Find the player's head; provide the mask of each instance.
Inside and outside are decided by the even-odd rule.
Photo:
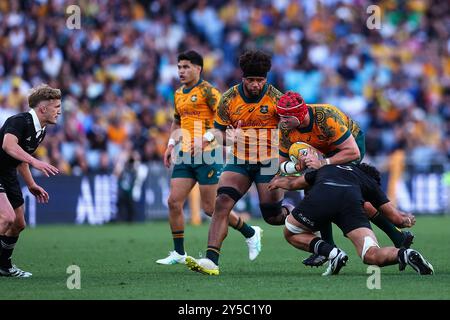
[[[200,75],[202,71],[203,67],[203,59],[201,55],[197,52],[192,50],[178,54],[178,73],[180,80],[181,84],[188,84],[192,85],[196,83],[200,79]]]
[[[278,114],[280,117],[280,126],[284,129],[292,129],[302,124],[303,123],[308,112],[307,106],[302,96],[295,92],[291,91],[287,91],[284,95],[282,95],[277,103],[276,109]]]
[[[41,84],[31,89],[30,95],[28,97],[28,103],[30,108],[34,109],[40,120],[44,122],[44,124],[57,124],[57,118],[61,113],[61,92],[59,89],[55,89],[51,87],[46,84]]]
[[[380,173],[375,167],[370,165],[366,163],[361,163],[356,166],[359,168],[359,169],[372,178],[376,181],[378,185],[381,185],[381,177]]]
[[[271,56],[263,52],[258,50],[259,51],[247,51],[240,56],[239,60],[239,64],[241,69],[243,73],[243,83],[246,93],[253,97],[258,97],[261,93],[267,81],[267,74],[271,68]]]

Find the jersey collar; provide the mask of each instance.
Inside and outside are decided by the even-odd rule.
[[[36,133],[43,132],[45,131],[45,127],[41,127],[41,125],[36,113],[34,109],[32,109],[28,112],[31,114],[33,121],[34,126]]]
[[[266,83],[264,86],[262,91],[258,97],[251,98],[246,96],[244,92],[243,85],[242,81],[238,86],[238,91],[245,103],[257,103],[263,98],[266,93],[268,88],[268,84]]]
[[[189,88],[183,87],[182,91],[183,91],[184,94],[188,94],[191,90],[200,84],[200,83],[204,80],[200,77],[199,81],[193,86]]]

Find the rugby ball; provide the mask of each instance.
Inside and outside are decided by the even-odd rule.
[[[298,163],[308,155],[308,148],[312,149],[317,155],[317,150],[308,144],[303,142],[295,142],[290,146],[289,151],[289,160],[297,164]]]

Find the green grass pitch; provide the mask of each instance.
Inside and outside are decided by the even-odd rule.
[[[321,277],[322,268],[305,268],[300,261],[310,254],[294,249],[283,239],[281,227],[268,226],[263,220],[254,220],[249,223],[261,226],[264,230],[262,254],[254,261],[249,261],[247,248],[243,238],[237,231],[231,228],[223,246],[220,261],[221,273],[219,277],[206,276],[190,271],[183,265],[166,266],[156,265],[155,260],[164,257],[172,247],[168,222],[154,222],[130,225],[121,224],[100,226],[42,226],[24,231],[13,256],[13,262],[25,270],[33,272],[33,277],[29,279],[0,278],[0,299],[147,299],[166,300],[177,299],[220,300],[224,299],[277,300],[334,299],[450,299],[450,217],[419,217],[416,225],[412,230],[416,236],[413,247],[419,250],[435,267],[435,276],[419,276],[409,267],[400,273],[397,265],[381,269],[381,289],[368,290],[367,285],[368,276],[367,268],[357,256],[349,240],[345,239],[338,229],[334,229],[335,241],[349,254],[350,260],[339,276]],[[209,221],[198,227],[187,226],[185,232],[187,253],[196,257],[205,252]],[[69,290],[66,285],[69,275],[66,271],[69,265],[78,265],[81,271],[81,290]],[[390,245],[389,239],[375,228],[381,245]]]

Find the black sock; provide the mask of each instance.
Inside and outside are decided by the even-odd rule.
[[[210,259],[212,261],[217,265],[219,264],[218,262],[219,260],[220,250],[221,249],[216,247],[210,246],[208,246],[206,253],[206,258]]]
[[[12,267],[11,258],[15,245],[18,240],[18,237],[0,236],[1,253],[0,254],[0,267],[5,268],[10,268]]]
[[[323,256],[324,256],[330,259],[335,257],[339,250],[332,245],[326,242],[319,237],[317,237],[310,241],[309,250],[310,252]]]
[[[321,237],[324,241],[333,246],[335,246],[335,243],[333,239],[332,229],[332,225],[331,223],[327,223],[320,229]]]
[[[405,238],[405,237],[401,230],[394,226],[385,216],[378,212],[370,219],[377,227],[378,227],[383,231],[386,233],[386,234],[391,240],[397,248],[401,247]]]
[[[174,250],[181,255],[183,255],[185,254],[184,247],[184,230],[179,231],[173,232],[172,231],[172,235],[174,244]]]
[[[239,231],[244,237],[248,238],[252,237],[255,233],[255,230],[243,221],[242,221],[240,217],[239,216],[236,226],[233,226],[233,228]]]

